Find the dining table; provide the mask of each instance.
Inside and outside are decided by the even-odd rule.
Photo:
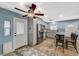
[[[70,38],[70,36],[68,36],[64,33],[66,32],[58,32],[55,34],[61,35],[59,36],[64,35],[65,40],[68,38]]]
[[[61,36],[65,35],[64,36],[64,46],[66,46],[66,40],[72,38],[70,36],[66,36],[64,32],[57,32],[59,33],[55,33]]]

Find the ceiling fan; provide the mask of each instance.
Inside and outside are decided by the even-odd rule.
[[[22,16],[24,17],[28,16],[31,17],[36,18],[36,16],[44,16],[44,14],[42,13],[34,13],[35,10],[37,6],[34,4],[32,4],[29,8],[29,10],[27,12],[23,10],[16,7],[15,8],[15,9],[26,13],[27,14]]]

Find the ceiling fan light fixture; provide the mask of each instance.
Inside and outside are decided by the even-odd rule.
[[[33,17],[35,15],[32,13],[28,13],[29,18],[30,17]]]
[[[44,16],[47,17],[47,15]]]
[[[27,12],[21,9],[17,8],[14,9],[27,13],[26,15],[23,15],[23,17],[27,17],[26,16],[30,17],[35,18],[35,16],[44,16],[44,14],[40,12],[35,13],[36,8],[37,6],[36,5],[32,3],[31,6],[30,6],[28,11]]]

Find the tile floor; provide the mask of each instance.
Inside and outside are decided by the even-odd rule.
[[[57,47],[56,49],[55,44],[55,40],[53,39],[49,39],[49,38],[45,40],[41,43],[35,46],[31,47],[24,47],[20,49],[19,49],[14,52],[8,54],[5,56],[79,56],[79,53],[78,54],[74,48],[64,49],[64,54],[62,48],[61,47]],[[77,48],[79,52],[79,43],[79,42],[77,42]]]
[[[79,53],[75,52],[77,51],[73,48],[73,45],[72,47],[68,47],[68,49],[64,49],[64,54],[63,51],[62,47],[59,47],[59,45],[56,49],[55,44],[55,39],[48,39],[50,38],[47,39],[40,44],[35,46],[34,48],[48,55],[49,56],[79,56]],[[77,42],[77,48],[78,52],[79,52],[79,42]]]
[[[47,56],[45,54],[31,47],[22,47],[24,48],[19,49],[14,52],[10,53],[4,56]]]

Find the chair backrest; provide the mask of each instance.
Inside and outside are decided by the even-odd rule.
[[[60,38],[60,40],[64,40],[64,35],[61,35]]]
[[[75,33],[71,33],[71,40],[74,40],[75,36]]]
[[[76,43],[76,41],[78,37],[79,36],[75,33],[71,33],[71,39],[75,41]]]
[[[79,35],[75,34],[75,38],[74,39],[76,43],[78,37],[78,36]]]

